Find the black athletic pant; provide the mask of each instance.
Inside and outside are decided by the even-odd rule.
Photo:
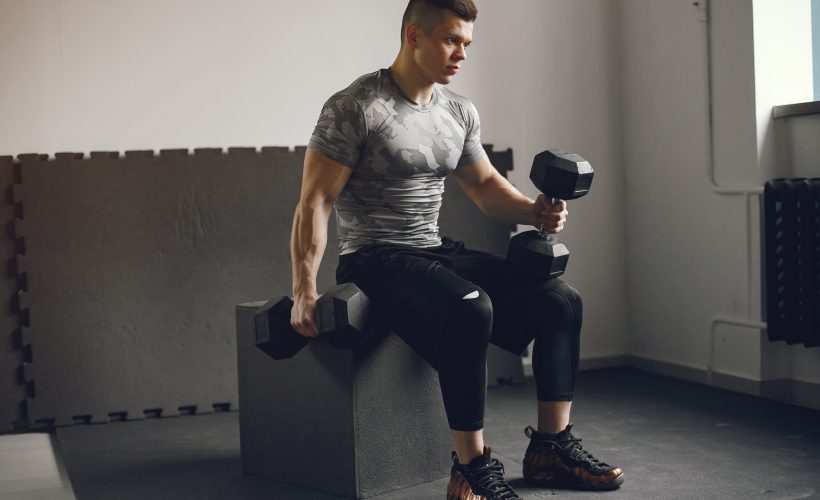
[[[336,274],[337,283],[355,282],[370,298],[379,323],[395,332],[431,365],[437,369],[450,429],[473,432],[482,428],[486,390],[486,351],[489,342],[519,356],[534,338],[533,367],[539,401],[572,401],[579,356],[579,344],[582,316],[582,301],[576,290],[556,278],[544,279],[517,272],[500,256],[465,248],[463,243],[444,237],[442,246],[418,249],[407,245],[373,244],[341,257]]]

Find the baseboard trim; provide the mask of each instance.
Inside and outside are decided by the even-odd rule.
[[[634,355],[629,357],[631,366],[639,370],[732,391],[747,394],[814,409],[820,410],[820,383],[788,379],[777,379],[760,381],[718,372],[712,372],[710,381],[710,373],[705,369],[689,367],[669,362],[646,358]]]
[[[798,405],[820,410],[820,383],[816,383],[797,380],[791,380],[791,402]]]
[[[710,374],[707,370],[634,355],[622,355],[581,359],[578,364],[581,371],[620,367],[630,367],[650,373],[718,388],[756,396],[805,407],[820,410],[820,383],[788,379],[779,379],[759,381],[726,373],[714,372]],[[533,377],[531,364],[524,364],[524,377]]]
[[[622,355],[618,356],[612,356],[589,358],[579,360],[579,370],[585,371],[617,367],[630,366],[631,358],[627,355]]]

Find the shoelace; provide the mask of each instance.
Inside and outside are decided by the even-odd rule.
[[[503,466],[499,460],[495,459],[491,459],[487,465],[482,466],[471,469],[471,472],[477,483],[495,494],[495,498],[499,500],[512,500],[520,498],[503,478]]]
[[[579,461],[589,463],[594,466],[608,468],[610,466],[594,457],[580,445],[582,438],[576,438],[571,436],[571,437],[562,440],[552,441],[572,458]]]

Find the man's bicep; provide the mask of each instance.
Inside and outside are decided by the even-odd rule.
[[[462,165],[455,169],[454,174],[461,187],[469,197],[475,201],[474,197],[482,186],[493,177],[495,169],[490,162],[488,157],[484,156],[476,162]]]
[[[301,200],[309,202],[320,202],[324,201],[331,202],[335,201],[344,188],[352,173],[353,169],[333,160],[313,149],[308,147],[305,156],[301,189]]]

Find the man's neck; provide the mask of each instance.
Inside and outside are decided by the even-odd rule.
[[[431,100],[435,84],[430,82],[423,78],[412,63],[399,56],[390,67],[392,78],[406,97],[418,104],[427,104]]]

